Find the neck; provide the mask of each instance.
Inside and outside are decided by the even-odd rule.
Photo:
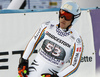
[[[65,29],[62,29],[61,27],[62,30],[67,31],[71,28],[72,24],[70,25]],[[60,29],[60,22],[58,25],[58,29],[59,27]]]

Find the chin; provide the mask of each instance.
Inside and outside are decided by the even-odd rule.
[[[64,24],[60,24],[60,28],[64,29],[65,25]]]

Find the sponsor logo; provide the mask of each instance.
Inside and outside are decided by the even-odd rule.
[[[49,5],[52,6],[57,6],[57,2],[49,2]]]
[[[50,25],[50,29],[55,26],[52,24]]]
[[[92,62],[92,56],[85,56],[81,58],[81,62]]]
[[[44,7],[45,6],[40,6],[38,7],[43,9]]]
[[[76,53],[74,59],[74,61],[72,65],[75,66],[77,62],[79,54],[80,53]]]
[[[60,60],[53,57],[49,55],[45,52],[41,50],[40,54],[46,59],[51,62],[58,65],[60,62]]]
[[[10,62],[9,61],[9,58],[0,58],[0,63],[2,63],[2,65],[0,65],[0,70],[5,70],[9,69],[9,65],[5,65],[5,63]],[[0,52],[0,56],[5,56],[5,57],[10,55],[8,51],[4,52]],[[24,50],[22,51],[12,51],[12,55],[17,54],[21,54],[22,57],[22,52],[23,54]],[[8,63],[8,64],[9,64],[10,63]]]
[[[73,6],[69,5],[70,4],[66,4],[62,7],[67,9],[69,10],[72,10]]]
[[[1,65],[0,66],[0,70],[8,69],[10,67],[7,65],[5,65],[5,62],[8,62],[8,58],[0,58],[0,63],[4,63],[4,66],[3,64]],[[7,52],[0,52],[0,56],[6,56],[10,54]]]
[[[50,28],[54,27],[53,23],[52,25],[51,23]]]
[[[46,22],[45,21],[45,25],[49,25],[50,21]]]
[[[75,37],[73,36],[71,36],[71,39],[75,40]]]
[[[61,37],[67,36],[73,33],[72,32],[72,31],[67,32],[63,32],[58,28],[56,26],[56,33],[57,31],[58,35],[63,36]]]
[[[76,41],[77,43],[81,43],[82,42],[80,38],[77,38]]]
[[[11,63],[14,63],[10,61],[11,57],[14,57],[15,54],[15,57],[17,56],[16,55],[20,55],[20,57],[17,57],[18,59],[19,61],[19,59],[23,54],[24,50],[19,50],[17,51],[3,51],[5,52],[0,51],[0,56],[3,56],[1,57],[0,58],[0,63],[2,63],[2,65],[0,65],[0,70],[9,70],[9,68],[11,68],[9,64],[9,60]],[[37,53],[37,51],[36,49],[34,53]],[[6,62],[6,66],[5,64]],[[10,56],[10,57],[9,58],[9,56]],[[15,58],[14,58],[14,59],[15,59]]]
[[[81,52],[82,48],[80,47],[79,46],[76,50],[77,52]]]
[[[79,8],[78,8],[76,12],[80,11],[79,10]]]
[[[34,38],[35,40],[40,33],[41,29],[42,28],[40,28],[36,34],[35,34]]]
[[[91,56],[85,56],[81,57],[81,63],[86,62],[92,62],[93,61],[93,57]],[[69,60],[65,63],[70,63],[70,60]]]
[[[71,45],[58,38],[51,34],[47,31],[46,34],[47,35],[58,42],[70,48],[71,46]]]

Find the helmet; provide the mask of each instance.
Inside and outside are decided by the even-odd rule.
[[[74,15],[74,19],[73,20],[72,25],[76,22],[78,18],[81,14],[80,7],[75,3],[77,2],[69,1],[67,2],[66,3],[62,5],[60,9],[64,10],[65,11],[69,12]]]

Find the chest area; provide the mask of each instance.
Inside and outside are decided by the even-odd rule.
[[[44,37],[44,40],[48,39],[49,40],[52,41],[52,43],[56,43],[54,45],[56,44],[59,45],[64,48],[65,51],[66,49],[70,49],[72,46],[74,42],[74,39],[73,38],[74,38],[72,34],[72,31],[68,31],[68,32],[62,32],[59,28],[56,28],[56,27],[53,28],[52,29],[47,28],[45,31],[45,37]],[[73,38],[72,38],[73,37]]]
[[[51,30],[50,29],[46,29],[45,32],[45,36],[43,40],[43,42],[42,49],[48,54],[52,56],[55,56],[57,59],[64,60],[65,57],[70,55],[71,52],[70,52],[73,46],[74,40],[73,42],[70,38],[70,35],[66,36],[64,36],[64,37],[58,34],[56,30],[56,28]]]

